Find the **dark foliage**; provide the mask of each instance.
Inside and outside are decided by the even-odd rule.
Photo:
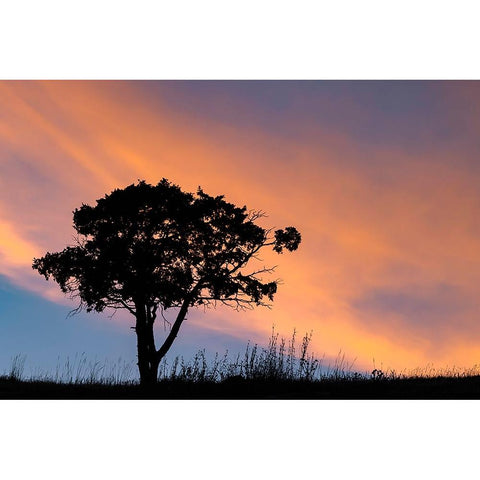
[[[293,227],[271,232],[254,223],[263,216],[262,212],[253,212],[225,201],[223,196],[212,197],[199,189],[196,194],[184,192],[177,186],[164,179],[156,185],[150,185],[143,181],[112,192],[96,202],[95,206],[83,205],[73,213],[73,225],[78,235],[77,244],[33,260],[33,268],[48,279],[53,278],[64,292],[80,300],[80,308],[100,312],[107,308],[123,308],[135,315],[140,375],[145,384],[155,382],[159,362],[173,342],[189,308],[193,306],[213,306],[219,303],[238,309],[270,304],[277,290],[278,281],[265,282],[261,275],[274,271],[270,267],[247,272],[245,268],[263,247],[270,246],[278,253],[296,250],[301,240],[299,232]],[[153,334],[153,327],[159,307],[162,311],[173,308],[179,309],[169,335],[160,349],[156,349]]]

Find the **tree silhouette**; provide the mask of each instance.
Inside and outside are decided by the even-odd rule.
[[[117,189],[97,201],[95,206],[83,205],[73,212],[73,225],[77,233],[76,244],[56,253],[46,253],[45,257],[33,259],[33,268],[47,279],[53,278],[60,286],[63,292],[80,301],[78,309],[101,312],[107,308],[127,310],[136,317],[135,330],[137,338],[138,362],[141,384],[156,383],[159,363],[171,346],[190,307],[223,304],[238,309],[252,308],[256,305],[269,305],[277,289],[278,281],[264,282],[261,275],[275,270],[264,267],[248,272],[244,269],[263,247],[272,246],[277,253],[296,250],[301,240],[299,232],[293,227],[274,231],[265,229],[254,223],[265,214],[259,211],[248,211],[225,201],[223,196],[211,197],[199,188],[196,194],[184,192],[177,186],[164,179],[154,186],[141,181],[121,189]],[[176,318],[163,344],[156,349],[153,326],[160,308],[161,313],[169,309],[176,309]]]

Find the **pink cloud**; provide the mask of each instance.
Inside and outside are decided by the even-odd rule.
[[[354,303],[378,287],[401,291],[407,285],[418,284],[421,288],[446,283],[456,286],[467,298],[479,298],[480,266],[478,177],[455,167],[455,159],[431,146],[428,156],[406,152],[397,148],[360,148],[356,140],[340,133],[312,131],[307,124],[302,142],[243,126],[239,130],[205,118],[192,118],[164,107],[153,109],[136,95],[135,85],[105,82],[0,82],[3,121],[0,127],[1,179],[0,204],[1,262],[0,272],[20,285],[58,301],[61,297],[50,283],[43,282],[30,268],[32,257],[63,248],[72,239],[71,212],[83,202],[90,203],[116,187],[122,187],[140,178],[155,183],[163,176],[191,191],[200,185],[211,194],[226,194],[229,201],[267,211],[266,226],[295,225],[304,235],[300,250],[291,255],[264,254],[264,261],[270,265],[279,264],[278,276],[284,279],[272,310],[258,310],[241,315],[222,309],[210,313],[204,325],[240,336],[257,332],[257,338],[267,337],[273,323],[287,336],[295,326],[301,332],[314,330],[313,346],[316,352],[334,356],[341,348],[362,367],[369,368],[372,356],[394,367],[413,367],[428,362],[469,364],[480,349],[480,336],[474,319],[480,303],[472,301],[467,308],[452,312],[452,322],[462,322],[463,328],[438,331],[432,341],[420,320],[417,328],[414,320],[399,312],[388,313],[392,318],[384,322],[377,312],[358,311]],[[203,318],[198,311],[195,322]]]

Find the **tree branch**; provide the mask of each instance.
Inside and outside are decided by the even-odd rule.
[[[182,305],[175,321],[171,329],[169,334],[160,348],[156,353],[156,359],[158,363],[165,355],[171,346],[178,334],[180,327],[184,320],[191,300],[189,295],[184,301]]]

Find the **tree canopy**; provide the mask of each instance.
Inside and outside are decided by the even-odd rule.
[[[107,308],[127,308],[137,319],[137,336],[142,322],[153,326],[158,309],[181,308],[174,327],[177,331],[189,307],[220,303],[239,309],[270,304],[277,290],[278,281],[263,281],[263,275],[274,270],[265,267],[252,271],[246,271],[247,265],[263,247],[271,246],[276,253],[296,250],[301,240],[300,234],[293,226],[273,231],[261,227],[255,222],[264,215],[259,211],[248,211],[246,207],[238,207],[226,201],[223,196],[209,196],[200,187],[195,194],[186,192],[164,178],[155,186],[142,181],[114,191],[97,201],[95,206],[83,205],[73,212],[73,225],[77,233],[76,244],[56,253],[47,252],[43,258],[34,258],[33,267],[47,279],[53,278],[64,292],[80,300],[79,308],[100,312]],[[171,345],[166,342],[166,350]]]

